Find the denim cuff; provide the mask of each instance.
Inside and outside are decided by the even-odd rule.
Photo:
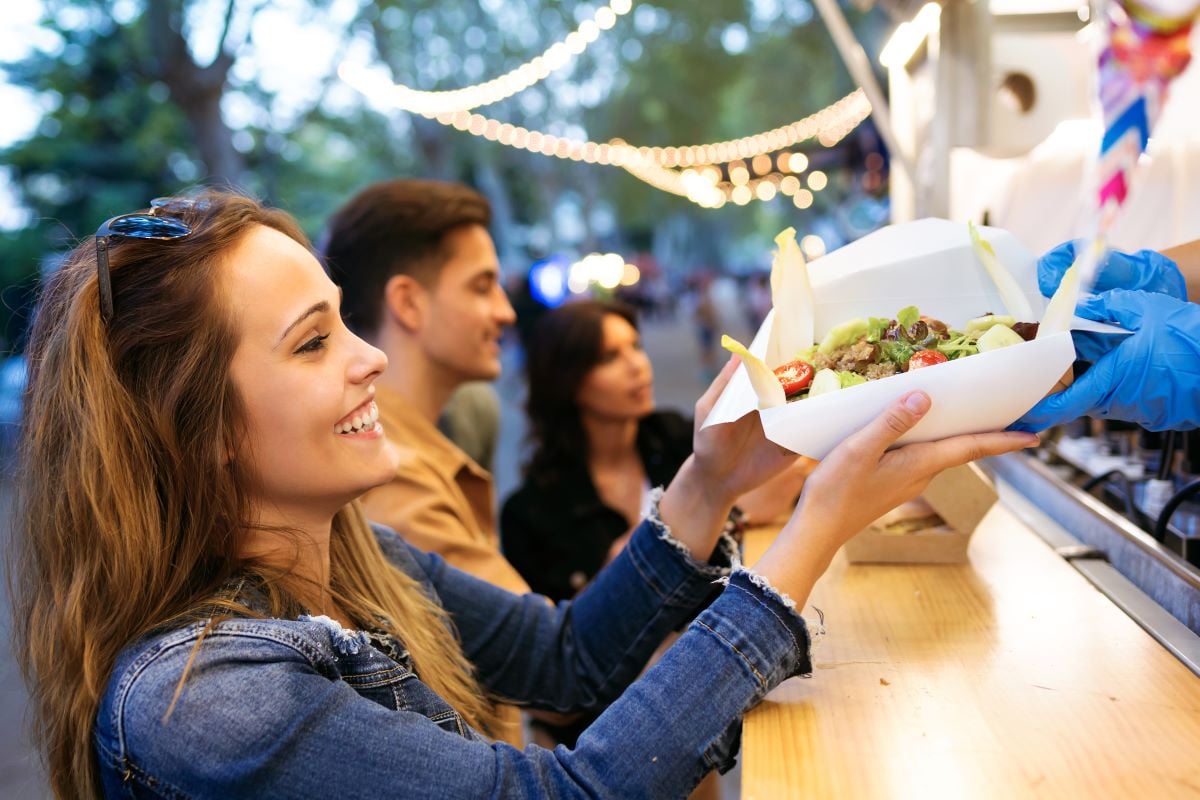
[[[716,545],[707,562],[702,562],[697,559],[686,544],[676,539],[660,515],[659,507],[664,491],[664,487],[656,487],[651,494],[651,504],[647,520],[659,538],[676,549],[695,570],[713,579],[727,578],[731,570],[741,565],[741,552],[739,543],[730,532],[732,528],[728,522],[719,537]],[[735,508],[731,513],[731,518],[735,512],[741,514]]]
[[[797,613],[791,600],[771,587],[763,577],[740,568],[732,571],[722,596],[696,621],[720,639],[746,663],[759,685],[759,696],[764,695],[784,680],[796,676],[810,677],[812,673],[812,640],[806,620]]]

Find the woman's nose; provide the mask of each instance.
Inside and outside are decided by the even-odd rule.
[[[641,350],[636,350],[630,352],[626,359],[631,372],[638,374],[648,371],[649,367],[649,360]]]
[[[357,345],[355,356],[350,366],[350,381],[357,383],[368,382],[376,378],[387,368],[388,362],[387,356],[384,352],[358,337],[354,337]]]

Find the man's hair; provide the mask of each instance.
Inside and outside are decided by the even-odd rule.
[[[325,262],[332,278],[343,290],[342,310],[347,322],[356,332],[370,336],[378,332],[382,316],[384,287],[394,275],[409,275],[426,287],[435,286],[442,268],[451,256],[446,243],[447,234],[463,226],[476,225],[487,227],[491,220],[490,204],[481,194],[462,184],[424,180],[397,179],[373,184],[362,190],[336,212],[329,223],[324,250]]]

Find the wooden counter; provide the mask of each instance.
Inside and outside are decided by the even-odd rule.
[[[813,592],[805,617],[815,618],[812,605],[823,609],[828,634],[814,652],[815,676],[785,682],[744,720],[742,800],[783,800],[787,798],[963,798],[1200,798],[1200,681],[1000,504],[992,509],[970,542],[970,563],[955,565],[848,565],[840,554]],[[747,561],[764,552],[773,532],[759,529],[747,532]]]

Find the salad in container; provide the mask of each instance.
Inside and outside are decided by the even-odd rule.
[[[768,439],[797,453],[819,459],[899,397],[916,389],[929,394],[933,408],[896,446],[966,433],[1000,430],[1011,424],[1043,397],[1068,386],[1075,354],[1070,329],[1122,333],[1121,329],[1073,317],[1078,287],[1072,270],[1049,303],[1037,291],[1036,258],[1005,230],[967,226],[935,218],[885,227],[810,264],[804,261],[791,227],[779,235],[771,276],[773,307],[748,347],[726,336],[722,343],[743,361],[704,424],[721,424],[758,412]]]

